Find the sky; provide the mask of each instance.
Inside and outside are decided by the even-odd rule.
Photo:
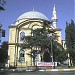
[[[75,9],[74,11],[75,4],[74,6],[75,0],[5,0],[7,1],[5,7],[4,5],[5,9],[4,11],[0,11],[0,24],[2,24],[2,29],[6,30],[6,36],[1,38],[3,42],[4,41],[8,41],[9,37],[9,26],[12,24],[14,24],[18,17],[24,13],[29,11],[33,11],[32,10],[34,6],[35,11],[37,11],[44,14],[51,22],[53,7],[55,4],[57,13],[58,18],[57,27],[58,28],[62,29],[62,39],[65,40],[65,34],[66,20],[69,24],[71,21],[71,19],[75,20],[75,13],[74,15],[75,11],[74,13]]]

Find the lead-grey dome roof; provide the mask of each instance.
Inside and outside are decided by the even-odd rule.
[[[18,20],[27,18],[25,19],[40,19],[49,20],[45,15],[39,12],[35,11],[30,11],[28,12],[27,12],[18,17],[17,21]]]

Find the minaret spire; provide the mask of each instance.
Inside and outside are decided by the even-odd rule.
[[[58,20],[56,11],[55,4],[53,8],[52,19],[53,25],[56,29],[56,25]]]

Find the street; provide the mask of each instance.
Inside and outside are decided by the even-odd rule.
[[[34,72],[1,72],[0,75],[75,75],[75,71],[71,71],[59,72],[47,72],[43,71],[43,72],[36,71]]]

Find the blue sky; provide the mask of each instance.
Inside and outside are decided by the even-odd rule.
[[[70,22],[72,18],[74,21],[75,17],[74,19],[74,13],[75,9],[74,11],[75,4],[74,6],[75,0],[7,0],[7,2],[5,6],[6,11],[5,9],[5,11],[0,11],[0,22],[3,26],[1,27],[6,30],[6,37],[1,39],[3,40],[1,41],[8,41],[9,35],[9,27],[7,26],[11,26],[9,25],[14,24],[17,18],[24,13],[29,11],[33,11],[32,10],[34,6],[35,11],[38,11],[42,13],[46,16],[47,16],[50,21],[52,17],[52,13],[54,4],[56,5],[56,7],[58,19],[57,27],[62,29],[62,39],[65,39],[65,33],[66,21]]]

